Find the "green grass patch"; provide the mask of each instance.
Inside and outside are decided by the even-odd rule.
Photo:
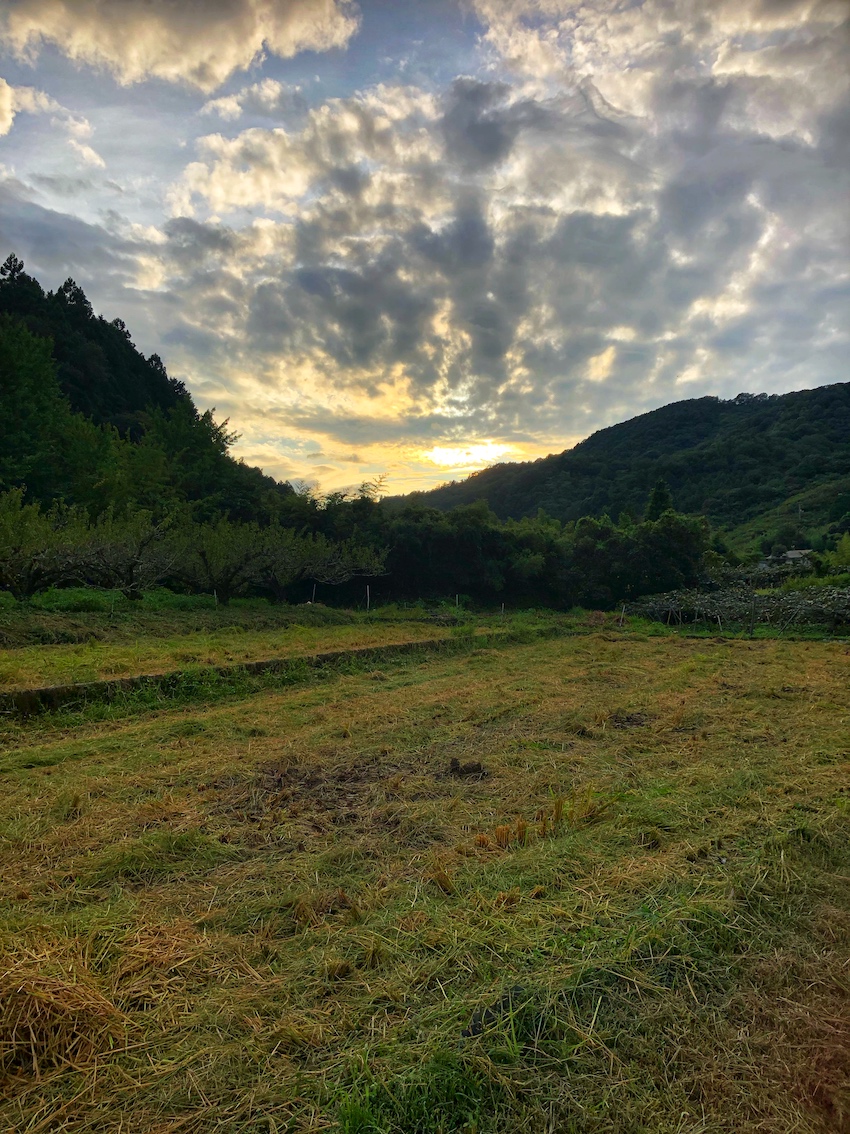
[[[222,862],[231,860],[240,853],[233,847],[224,845],[218,840],[198,830],[174,832],[168,830],[145,833],[138,838],[126,840],[104,851],[92,864],[87,880],[93,885],[105,885],[115,882],[141,884],[154,882],[174,876],[187,877],[208,871]]]

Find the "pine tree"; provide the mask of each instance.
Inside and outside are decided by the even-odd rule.
[[[659,478],[656,483],[649,498],[645,515],[645,521],[656,521],[667,511],[675,510],[673,499],[669,486],[663,478]]]

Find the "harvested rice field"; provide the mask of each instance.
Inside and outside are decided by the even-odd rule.
[[[295,656],[312,652],[362,648],[447,637],[450,631],[446,626],[411,621],[402,623],[360,623],[326,627],[287,626],[247,632],[239,625],[202,632],[191,632],[164,639],[143,637],[130,642],[105,641],[94,639],[77,643],[0,649],[0,691],[75,682],[86,682],[154,673],[182,672],[193,667],[236,666],[272,657]]]
[[[28,1134],[224,1134],[338,1131],[342,1134],[792,1134],[850,1132],[850,650],[846,643],[644,637],[628,628],[512,643],[457,642],[454,650],[306,676],[299,683],[227,697],[69,717],[45,715],[4,725],[0,806],[0,1130]]]

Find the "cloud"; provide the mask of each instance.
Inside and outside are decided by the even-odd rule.
[[[99,168],[105,168],[105,163],[101,156],[84,140],[92,134],[92,128],[87,119],[67,109],[46,93],[33,87],[13,87],[0,77],[0,137],[8,134],[12,128],[16,115],[21,112],[36,115],[50,114],[54,124],[65,130],[68,135],[68,145],[84,163]]]
[[[190,214],[205,204],[216,214],[251,208],[286,211],[323,180],[349,196],[368,180],[368,166],[397,167],[435,159],[440,146],[427,129],[436,112],[433,100],[427,93],[403,87],[381,87],[348,99],[332,99],[310,112],[302,129],[296,132],[280,128],[251,127],[231,139],[219,133],[198,138],[197,147],[202,160],[189,164],[170,195],[174,212]]]
[[[5,80],[0,79],[0,137],[8,134],[12,126],[16,111],[13,90]]]
[[[236,121],[244,114],[262,117],[279,119],[289,117],[301,117],[306,112],[307,103],[298,85],[288,86],[274,79],[266,78],[260,82],[244,88],[237,93],[208,101],[201,109],[200,113],[204,115],[216,114],[225,121]]]
[[[473,78],[458,78],[452,85],[442,122],[448,157],[470,170],[482,169],[499,163],[507,158],[521,130],[535,127],[542,128],[550,120],[546,109],[534,100],[511,101],[511,89],[507,84],[483,82]]]
[[[69,145],[84,163],[102,169],[106,167],[106,164],[102,157],[90,146],[77,140],[75,137],[69,140]]]
[[[25,253],[27,271],[39,278],[45,287],[56,287],[67,275],[73,275],[93,297],[100,309],[108,307],[112,312],[111,317],[122,315],[129,321],[133,318],[120,308],[121,296],[125,289],[132,291],[137,269],[137,257],[146,250],[148,244],[109,231],[105,226],[87,222],[66,213],[43,207],[27,187],[13,178],[0,176],[0,247]],[[92,288],[89,281],[100,281]]]
[[[48,174],[35,174],[31,176],[31,180],[34,185],[47,190],[51,193],[61,197],[73,197],[92,191],[94,184],[91,179],[86,177],[76,177],[63,174],[52,175]]]
[[[848,27],[846,4],[839,0],[743,0],[717,0],[696,12],[688,0],[644,0],[639,4],[613,5],[607,0],[589,0],[577,8],[557,0],[469,0],[485,29],[483,40],[492,52],[492,65],[519,77],[532,89],[547,89],[552,83],[572,85],[590,77],[599,91],[617,108],[631,114],[652,116],[659,113],[658,84],[702,82],[710,77],[735,80],[725,91],[719,86],[709,93],[730,99],[726,113],[739,119],[754,114],[759,130],[770,133],[805,130],[812,115],[847,92],[850,81],[846,60]]]
[[[7,83],[5,79],[0,78],[0,137],[8,134],[12,127],[16,114],[22,111],[32,114],[55,113],[65,114],[62,107],[53,99],[44,92],[31,87],[14,87]]]
[[[843,379],[850,321],[845,252],[850,242],[848,37],[841,10],[826,0],[740,0],[694,9],[684,0],[649,0],[626,6],[590,0],[579,11],[559,0],[475,0],[483,27],[476,57],[443,86],[388,81],[318,101],[269,76],[205,104],[195,123],[215,130],[195,139],[166,191],[170,212],[133,225],[114,218],[84,232],[23,204],[17,211],[42,256],[52,245],[78,247],[108,299],[206,406],[216,404],[244,434],[243,453],[262,453],[268,467],[303,476],[319,460],[329,483],[350,483],[352,447],[372,472],[387,467],[436,475],[426,452],[453,453],[461,467],[502,445],[521,457],[555,450],[596,428],[682,397],[797,388]],[[88,144],[82,125],[71,141]]]
[[[242,249],[233,277],[217,277],[213,263],[184,284],[184,297],[222,287],[227,346],[263,362],[265,396],[273,400],[283,358],[298,396],[283,412],[291,427],[362,446],[368,433],[401,442],[413,437],[536,441],[563,436],[567,409],[570,435],[689,392],[768,387],[825,372],[831,367],[846,297],[814,286],[813,263],[834,264],[843,215],[825,153],[799,129],[778,131],[768,116],[741,112],[759,98],[746,77],[685,64],[711,42],[719,59],[726,30],[709,27],[697,41],[678,43],[669,69],[642,36],[648,28],[671,44],[687,22],[666,31],[658,9],[649,3],[619,26],[609,45],[598,28],[597,61],[581,33],[582,74],[563,66],[558,85],[528,84],[526,77],[460,77],[439,97],[411,87],[373,89],[314,108],[299,131],[253,127],[234,136],[208,135],[177,189],[198,214],[229,215],[234,233],[241,231],[240,209],[266,212],[275,247]],[[643,53],[648,77],[626,112],[603,97],[595,82],[624,64],[630,52]],[[837,159],[846,125],[832,105],[808,126],[812,139],[835,139],[830,151]],[[211,356],[226,336],[198,312]],[[794,327],[793,345],[779,323]]]
[[[123,0],[119,5],[109,0],[6,0],[5,10],[0,16],[0,41],[23,58],[36,59],[44,44],[52,44],[75,62],[108,69],[124,86],[152,78],[187,84],[209,93],[219,87],[234,71],[246,69],[266,52],[286,59],[304,50],[324,51],[345,46],[358,27],[358,12],[348,0],[205,0],[204,4],[176,3],[171,0]]]

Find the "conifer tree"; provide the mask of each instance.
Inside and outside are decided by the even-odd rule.
[[[651,494],[647,505],[645,517],[645,521],[656,521],[667,511],[675,510],[673,499],[669,486],[664,478],[659,478],[656,483]]]

